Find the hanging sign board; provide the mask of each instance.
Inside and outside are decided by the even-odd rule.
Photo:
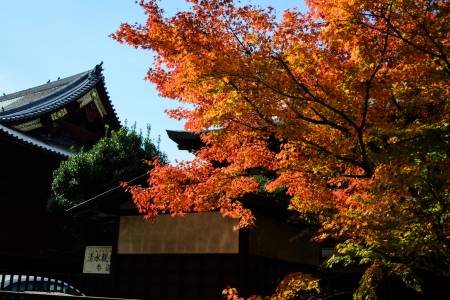
[[[85,253],[83,269],[83,273],[100,274],[110,274],[111,257],[112,251],[112,246],[86,246]]]

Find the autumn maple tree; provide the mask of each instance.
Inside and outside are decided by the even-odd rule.
[[[449,75],[449,1],[421,0],[308,0],[308,12],[287,9],[279,19],[271,8],[237,4],[231,0],[190,1],[191,9],[167,18],[155,1],[140,1],[147,16],[147,23],[139,25],[122,24],[113,37],[137,48],[152,50],[154,62],[146,78],[155,84],[161,96],[187,104],[168,112],[173,118],[186,120],[186,129],[201,134],[205,147],[196,153],[197,159],[172,166],[156,165],[149,177],[150,188],[131,187],[135,202],[141,211],[151,217],[161,213],[179,214],[215,210],[240,220],[239,227],[252,226],[254,219],[252,212],[239,201],[244,195],[259,191],[261,183],[250,170],[265,170],[269,181],[263,185],[267,192],[284,189],[290,197],[290,209],[300,214],[315,215],[320,225],[316,241],[331,238],[337,241],[337,253],[328,260],[328,266],[339,264],[359,264],[367,266],[355,298],[374,298],[376,287],[383,276],[399,277],[404,283],[420,292],[422,288],[419,275],[423,272],[449,277],[450,258],[449,241]]]

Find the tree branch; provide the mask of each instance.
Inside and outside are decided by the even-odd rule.
[[[353,127],[356,129],[358,128],[358,125],[349,117],[343,112],[328,104],[312,93],[307,87],[307,86],[299,81],[292,72],[287,64],[283,59],[278,56],[272,56],[273,59],[281,63],[281,64],[289,76],[292,80],[302,92],[306,93],[311,99],[312,102],[316,103],[321,105],[340,116],[346,121]]]
[[[262,119],[266,122],[275,127],[277,127],[277,124],[273,122],[274,121],[269,118],[268,118],[262,113],[261,112],[247,96],[242,94],[240,89],[239,88],[234,82],[230,81],[228,83],[238,92],[242,95],[241,96],[247,104],[249,104],[261,119]]]

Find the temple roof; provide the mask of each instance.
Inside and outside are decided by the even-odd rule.
[[[78,99],[100,82],[103,81],[102,69],[101,64],[92,69],[75,75],[42,85],[0,97],[0,123],[15,121],[31,119],[59,109],[72,102]],[[110,104],[116,120],[117,118],[111,104]]]
[[[102,98],[102,102],[108,114],[108,120],[113,129],[120,126],[120,122],[116,114],[105,87],[101,64],[99,64],[92,69],[81,73],[52,82],[10,94],[6,95],[0,97],[0,137],[42,150],[46,152],[60,156],[66,157],[70,156],[70,152],[68,148],[48,140],[44,140],[28,132],[21,130],[16,125],[25,122],[31,121],[57,111],[78,100],[88,93],[94,87],[101,90]]]

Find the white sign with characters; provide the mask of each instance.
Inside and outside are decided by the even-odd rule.
[[[86,246],[85,253],[83,269],[83,273],[100,274],[110,274],[111,257],[112,251],[112,246]]]

